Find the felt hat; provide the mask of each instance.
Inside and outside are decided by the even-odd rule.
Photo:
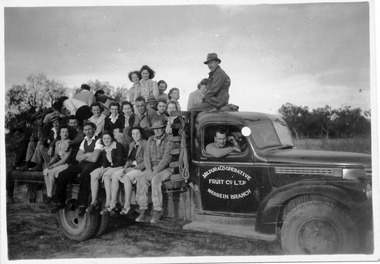
[[[205,62],[203,63],[205,64],[209,64],[207,63],[213,60],[215,60],[219,62],[220,64],[221,62],[221,60],[219,59],[217,54],[215,53],[209,53],[207,56],[207,58]]]
[[[163,120],[161,119],[154,119],[152,122],[152,126],[148,128],[150,129],[150,130],[162,128],[166,127],[166,125],[165,125]]]
[[[53,123],[55,121],[60,121],[61,119],[62,118],[58,115],[53,115],[50,120],[50,123]]]
[[[95,131],[97,127],[93,122],[86,120],[83,122],[83,127],[85,127],[87,125],[91,125]]]
[[[42,119],[44,117],[44,113],[37,113],[32,117],[32,121],[34,121],[38,119]]]
[[[156,102],[156,100],[154,96],[155,95],[149,95],[147,98],[147,102],[154,102],[152,101]]]

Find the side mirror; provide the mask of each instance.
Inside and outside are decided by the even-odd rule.
[[[243,127],[241,130],[242,135],[246,137],[250,136],[251,134],[251,129],[248,127]]]

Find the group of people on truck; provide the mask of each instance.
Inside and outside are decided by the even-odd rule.
[[[53,103],[51,113],[37,115],[32,119],[35,123],[33,135],[30,139],[25,156],[25,165],[18,169],[43,171],[47,190],[46,204],[55,203],[50,212],[56,212],[65,206],[66,186],[78,177],[80,183],[77,204],[77,215],[82,216],[85,212],[106,214],[115,211],[120,182],[124,185],[125,202],[120,214],[129,214],[132,189],[132,185],[136,183],[136,199],[141,211],[136,222],[144,222],[148,216],[148,189],[150,185],[154,211],[151,224],[160,220],[162,208],[162,182],[170,178],[172,171],[169,165],[172,156],[170,152],[173,147],[172,136],[178,135],[178,124],[183,125],[182,116],[173,114],[181,110],[179,103],[179,88],[173,88],[166,95],[167,83],[162,80],[157,83],[152,80],[156,74],[149,66],[145,65],[138,71],[130,72],[128,76],[133,85],[128,92],[129,101],[116,102],[99,90],[93,95],[90,85],[82,84],[81,91],[70,98],[63,96]],[[205,62],[211,71],[208,79],[203,79],[198,86],[198,90],[190,94],[188,107],[188,111],[199,111],[218,110],[228,105],[230,79],[218,64],[221,62],[216,53],[209,53]],[[216,157],[226,155],[231,152],[240,150],[232,138],[227,138],[226,131],[220,128],[215,135],[215,142],[208,145],[206,151]],[[100,181],[104,183],[107,198],[103,209],[97,199]],[[87,201],[91,194],[91,202]]]

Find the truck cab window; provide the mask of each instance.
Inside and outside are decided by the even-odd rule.
[[[214,158],[216,158],[209,154],[211,153],[207,153],[206,148],[208,144],[212,144],[212,143],[216,144],[215,139],[217,131],[222,127],[222,128],[226,130],[226,137],[227,139],[232,136],[235,140],[237,142],[238,148],[242,151],[240,152],[234,151],[222,157],[224,158],[241,156],[247,153],[247,146],[248,146],[246,137],[244,137],[241,133],[241,127],[232,125],[217,124],[219,125],[210,125],[204,128],[204,139],[203,141],[202,152],[205,157]],[[226,145],[230,146],[233,144],[228,140],[227,140]]]

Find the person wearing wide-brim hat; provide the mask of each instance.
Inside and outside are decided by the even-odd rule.
[[[161,219],[162,205],[162,192],[161,188],[162,182],[170,178],[172,174],[168,164],[171,162],[172,155],[170,153],[173,147],[172,139],[165,132],[165,124],[163,120],[159,119],[154,119],[149,129],[154,130],[154,135],[149,138],[145,148],[144,157],[145,172],[137,179],[137,187],[136,200],[141,210],[140,214],[135,221],[138,222],[145,222],[148,215],[147,208],[148,210],[148,189],[151,184],[151,191],[154,213],[150,223],[156,223]]]
[[[189,109],[189,111],[205,111],[214,109],[218,110],[222,107],[228,104],[229,98],[229,89],[231,82],[230,78],[220,66],[221,60],[216,53],[208,53],[206,61],[203,62],[208,66],[210,70],[209,77],[209,81],[207,85],[207,89],[206,93],[203,98],[203,102]]]
[[[51,157],[54,152],[54,148],[56,140],[57,140],[60,123],[61,117],[55,114],[50,120],[51,126],[46,125],[42,127],[41,133],[42,137],[41,141],[36,147],[30,161],[36,164],[35,166],[28,170],[35,171],[40,171],[44,168],[46,168],[50,161]]]
[[[157,102],[154,96],[155,95],[149,95],[147,98],[147,107],[148,107],[153,110],[156,111],[157,111]]]
[[[158,129],[166,127],[166,126],[163,120],[159,119],[156,119],[152,121],[152,126],[148,128],[151,130]]]

